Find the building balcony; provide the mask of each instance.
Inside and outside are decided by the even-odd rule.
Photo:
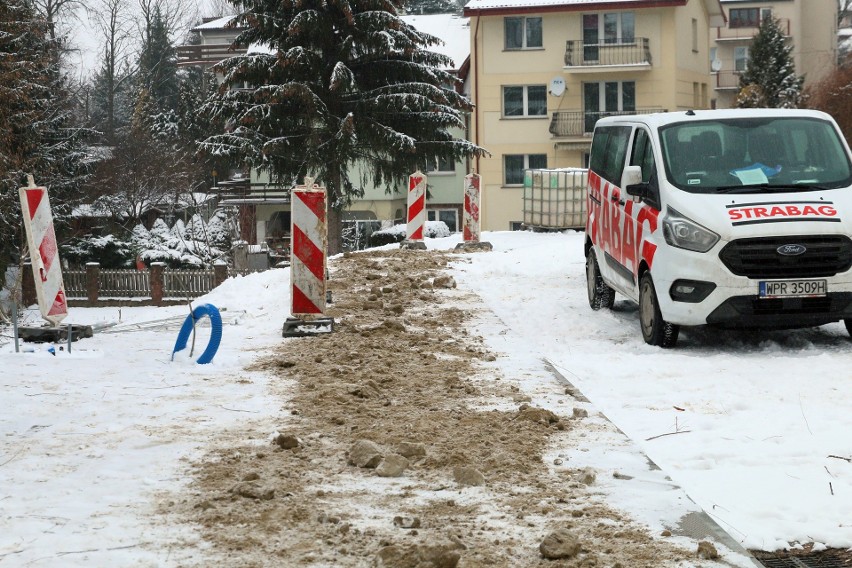
[[[247,179],[241,180],[228,180],[220,182],[215,188],[219,192],[220,204],[227,205],[244,205],[276,203],[281,204],[291,203],[291,189],[277,184],[265,183],[252,183]]]
[[[650,69],[652,62],[648,38],[635,38],[627,40],[620,39],[591,44],[569,39],[566,43],[565,62],[565,71],[576,72],[610,71],[614,70],[623,71],[642,71]]]
[[[177,46],[176,50],[177,54],[177,62],[178,66],[200,65],[207,66],[212,66],[229,57],[237,55],[245,54],[247,50],[242,47],[233,47],[233,44],[227,43],[221,44],[210,44]]]
[[[714,89],[718,91],[731,90],[735,91],[739,89],[739,82],[741,71],[721,71],[713,74],[715,75],[715,85]]]
[[[625,111],[601,111],[597,112],[569,111],[556,111],[552,115],[549,131],[554,137],[589,137],[592,133],[597,120],[604,117],[668,112],[667,110],[659,107],[651,107]]]
[[[717,42],[726,42],[749,41],[759,32],[759,24],[752,26],[726,27],[721,27],[717,28]],[[778,20],[780,29],[786,38],[790,37],[790,18],[779,18]]]

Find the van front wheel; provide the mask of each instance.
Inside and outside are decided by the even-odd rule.
[[[599,310],[603,308],[609,309],[614,305],[615,291],[604,282],[600,274],[599,268],[594,251],[590,250],[587,257],[586,264],[586,273],[588,297],[590,307],[594,310]]]
[[[641,276],[639,296],[639,313],[641,329],[644,341],[651,345],[665,348],[674,347],[677,341],[679,333],[679,326],[663,321],[654,284],[649,271]]]

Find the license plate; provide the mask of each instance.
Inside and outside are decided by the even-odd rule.
[[[805,297],[810,297],[825,296],[827,292],[827,280],[787,280],[785,281],[761,281],[759,284],[759,297],[764,298]]]

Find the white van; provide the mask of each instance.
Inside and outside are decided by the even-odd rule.
[[[648,344],[665,347],[675,346],[680,326],[712,325],[724,327],[777,329],[814,326],[842,320],[852,334],[852,165],[849,148],[831,116],[820,112],[801,110],[740,109],[678,112],[603,118],[596,123],[590,158],[585,247],[588,296],[592,309],[610,308],[617,292],[638,303],[641,333]]]

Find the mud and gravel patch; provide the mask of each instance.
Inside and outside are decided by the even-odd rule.
[[[447,263],[462,258],[449,252],[396,250],[343,255],[330,261],[330,286],[335,302],[329,313],[338,322],[332,334],[283,340],[278,350],[248,370],[277,376],[271,394],[282,402],[277,432],[238,431],[224,433],[216,448],[191,465],[191,491],[164,499],[162,511],[197,526],[209,548],[200,554],[200,565],[245,566],[371,566],[391,568],[554,567],[620,567],[699,566],[696,555],[652,534],[590,496],[595,476],[588,471],[549,467],[541,458],[546,450],[584,422],[584,413],[564,417],[531,405],[512,383],[487,364],[496,358],[466,326],[481,308],[478,299],[457,288],[446,272]]]

